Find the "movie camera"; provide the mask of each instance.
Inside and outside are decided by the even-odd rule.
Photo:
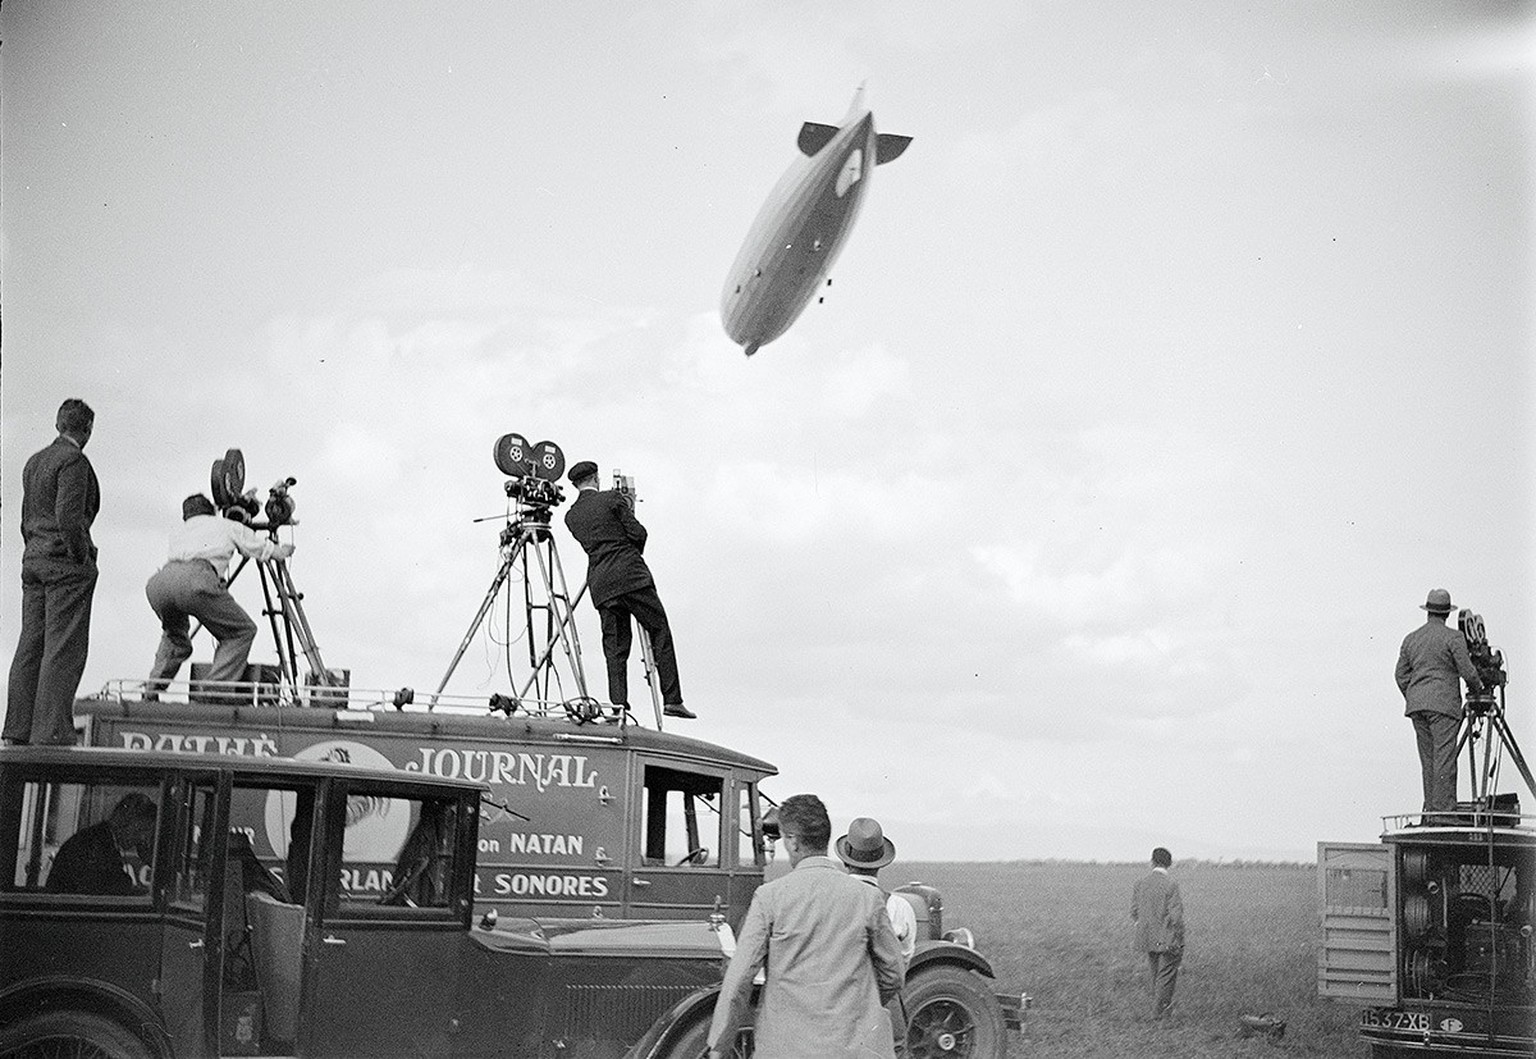
[[[493,459],[498,469],[509,478],[504,487],[507,497],[530,509],[528,516],[538,521],[548,521],[550,509],[564,501],[564,494],[558,482],[565,469],[566,463],[562,450],[553,441],[542,441],[532,445],[521,434],[507,433],[498,438],[493,447]]]
[[[1502,688],[1507,684],[1508,676],[1502,651],[1489,644],[1483,617],[1467,609],[1461,609],[1458,615],[1458,627],[1465,640],[1470,658],[1484,686],[1484,690],[1480,693],[1468,696],[1467,708],[1475,712],[1482,712],[1495,703],[1495,689]]]
[[[1459,754],[1463,746],[1472,745],[1473,792],[1476,799],[1491,799],[1498,766],[1496,751],[1500,747],[1508,753],[1532,795],[1536,797],[1536,780],[1526,762],[1505,717],[1504,689],[1509,682],[1503,652],[1489,644],[1482,616],[1463,608],[1458,614],[1457,625],[1466,643],[1471,661],[1483,685],[1482,691],[1467,695],[1465,724],[1456,749]],[[1476,759],[1476,743],[1485,738],[1483,763],[1479,769]]]
[[[230,448],[223,458],[213,461],[210,477],[210,489],[215,507],[226,517],[246,523],[256,530],[271,530],[286,525],[295,525],[296,501],[289,491],[297,482],[293,477],[282,478],[269,488],[265,505],[257,501],[255,489],[245,490],[245,466],[242,450]],[[267,518],[265,524],[254,521],[263,512]]]

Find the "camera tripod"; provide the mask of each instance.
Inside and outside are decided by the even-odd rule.
[[[325,666],[302,604],[303,595],[297,588],[285,558],[255,559],[265,603],[263,613],[268,619],[276,650],[283,688],[290,702],[299,702],[304,688],[300,683],[298,656],[302,653],[310,668],[310,687],[328,687],[335,684],[332,674]],[[244,555],[227,583],[232,584],[251,559]]]
[[[1536,783],[1505,717],[1503,685],[1483,694],[1468,697],[1466,719],[1456,750],[1458,757],[1463,746],[1467,746],[1472,774],[1472,792],[1474,801],[1490,805],[1501,755],[1498,751],[1507,750],[1531,793],[1536,798]],[[1480,738],[1484,740],[1482,766],[1478,766],[1477,743]]]
[[[550,508],[541,505],[521,506],[500,534],[502,561],[481,604],[429,703],[429,710],[434,707],[517,562],[522,560],[525,620],[531,672],[521,687],[516,689],[509,708],[516,708],[530,701],[548,704],[555,675],[553,661],[556,648],[562,648],[581,700],[588,698],[573,610],[586,590],[585,583],[575,598],[571,598],[554,539],[550,531]],[[541,615],[543,619],[543,648],[539,649],[535,641]],[[528,560],[531,554],[540,579],[534,583],[534,565]]]
[[[540,504],[521,508],[501,533],[502,561],[470,625],[437,688],[429,699],[428,708],[433,709],[512,571],[521,558],[530,674],[505,705],[492,705],[510,711],[534,703],[541,714],[550,710],[556,648],[563,651],[581,703],[592,703],[585,677],[574,610],[588,590],[585,580],[575,597],[571,598],[556,544],[550,530],[550,509]],[[662,728],[663,710],[651,641],[646,629],[637,625],[646,682],[650,692],[658,730]],[[541,616],[543,629],[542,649],[536,644]],[[531,554],[537,567],[538,581],[527,557]],[[582,719],[596,719],[589,712]]]

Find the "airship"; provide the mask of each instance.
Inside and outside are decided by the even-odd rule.
[[[864,199],[874,167],[900,157],[912,137],[876,132],[873,114],[865,104],[863,84],[856,93],[841,126],[804,122],[796,140],[801,154],[780,179],[759,212],[727,278],[722,297],[721,316],[726,334],[750,356],[786,332],[823,284],[851,230]]]

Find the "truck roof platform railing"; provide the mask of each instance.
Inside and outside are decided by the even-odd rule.
[[[1536,814],[1521,812],[1518,803],[1501,804],[1497,802],[1492,805],[1460,802],[1455,810],[1431,812],[1421,811],[1382,816],[1383,832],[1389,834],[1479,830],[1524,831],[1536,838]]]
[[[407,687],[391,690],[354,688],[348,685],[292,684],[284,680],[222,681],[196,679],[151,682],[142,679],[116,679],[107,682],[93,698],[114,702],[164,702],[260,708],[319,708],[337,710],[431,712],[479,716],[498,713],[552,719],[568,719],[582,724],[599,723],[630,725],[639,723],[630,711],[585,697],[560,700],[518,697],[499,692],[480,697],[461,694],[435,694],[418,703],[414,689]]]

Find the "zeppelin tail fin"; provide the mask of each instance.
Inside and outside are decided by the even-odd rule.
[[[808,156],[813,156],[829,143],[839,130],[837,126],[811,122],[805,122],[802,126],[798,136],[797,143],[801,152]]]
[[[876,165],[883,164],[893,161],[902,155],[912,140],[912,137],[892,134],[881,133],[876,136]]]

